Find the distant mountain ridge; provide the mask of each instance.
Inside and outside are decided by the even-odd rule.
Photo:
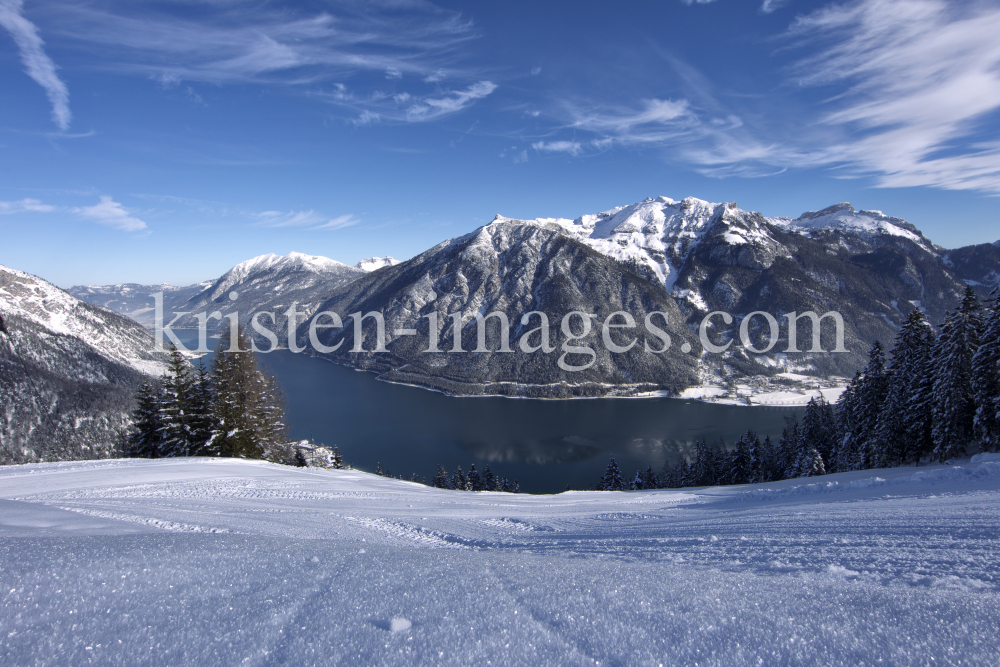
[[[258,311],[275,312],[277,322],[262,318],[284,346],[288,324],[282,313],[294,302],[302,316],[296,337],[307,341],[306,318],[324,308],[345,317],[356,310],[384,312],[390,339],[394,327],[428,333],[426,315],[437,311],[442,340],[449,316],[460,311],[468,317],[499,307],[517,331],[521,314],[545,307],[559,318],[570,306],[607,315],[613,307],[644,314],[657,302],[659,311],[672,313],[671,335],[692,345],[692,353],[666,352],[670,373],[643,357],[630,360],[603,358],[583,376],[552,372],[548,354],[528,363],[505,361],[488,353],[463,361],[420,353],[418,338],[392,339],[385,355],[350,354],[351,324],[338,336],[349,342],[332,356],[341,362],[378,371],[386,378],[441,388],[450,393],[524,393],[555,395],[630,392],[655,388],[673,391],[697,382],[723,384],[736,377],[772,376],[782,372],[848,377],[862,365],[873,339],[889,343],[909,309],[920,308],[936,323],[956,304],[964,284],[971,284],[984,296],[1000,282],[1000,242],[946,251],[905,220],[841,203],[793,218],[769,217],[726,203],[659,197],[577,218],[511,219],[498,215],[491,223],[459,238],[448,240],[403,263],[388,257],[363,260],[353,267],[325,258],[296,253],[262,256],[246,261],[183,302],[165,293],[165,311],[238,311],[245,320]],[[696,335],[701,319],[712,311],[724,311],[736,318],[730,326],[717,319],[709,330],[716,344],[736,338],[743,318],[755,310],[771,313],[781,324],[776,347],[767,355],[756,355],[735,347],[720,357],[704,355]],[[839,311],[844,317],[847,354],[784,352],[788,339],[786,313]],[[749,329],[760,350],[768,332],[759,316]],[[811,324],[802,322],[798,331],[799,349],[809,349]],[[832,331],[823,331],[823,350],[832,350]],[[174,326],[191,327],[196,324],[189,315]],[[612,277],[628,289],[606,287]],[[565,389],[575,383],[586,389]]]
[[[729,380],[787,372],[847,377],[864,364],[873,339],[889,343],[908,311],[921,307],[935,323],[957,304],[966,280],[949,267],[948,258],[962,255],[936,246],[909,222],[874,211],[858,211],[845,202],[795,218],[769,218],[728,203],[661,197],[570,220],[553,218],[517,220],[500,216],[471,234],[444,242],[413,259],[342,287],[319,309],[336,311],[345,321],[345,330],[329,336],[324,344],[345,343],[330,356],[347,364],[378,371],[384,379],[423,385],[454,393],[555,396],[603,394],[663,389],[676,393],[681,387],[702,382],[723,385]],[[644,314],[653,302],[671,316],[671,336],[692,346],[692,353],[681,353],[674,346],[654,363],[648,356],[603,358],[585,373],[567,374],[555,370],[555,354],[537,356],[530,362],[497,352],[450,356],[425,354],[429,313],[438,312],[439,339],[449,336],[447,316],[465,312],[464,350],[474,347],[472,314],[501,311],[512,324],[509,345],[514,346],[521,329],[515,324],[524,312],[547,309],[555,318],[572,309],[595,313],[599,321],[617,309]],[[737,338],[741,320],[754,311],[768,312],[780,321],[776,345],[770,354],[758,355],[734,346],[722,356],[706,355],[694,333],[707,313],[724,310],[735,318],[730,326],[717,319],[710,331],[714,344]],[[353,333],[347,314],[371,310],[385,314],[386,330],[415,328],[419,336],[387,340],[387,353],[352,353]],[[784,352],[788,345],[787,313],[839,311],[844,317],[846,354],[834,354],[833,328],[822,330],[822,352],[811,352],[811,325],[806,319],[797,330],[800,352]],[[748,329],[756,349],[766,348],[767,330],[759,316]],[[367,320],[364,333],[370,350],[374,323]],[[597,288],[602,282],[627,286],[629,291]],[[301,345],[308,339],[304,325],[297,334]]]

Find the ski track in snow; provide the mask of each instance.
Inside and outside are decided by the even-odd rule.
[[[545,496],[443,491],[354,471],[304,470],[236,459],[40,463],[0,468],[0,655],[4,664],[231,665],[311,664],[724,665],[994,664],[1000,649],[995,620],[1000,616],[1000,461],[857,472],[753,486],[620,493],[574,492]]]

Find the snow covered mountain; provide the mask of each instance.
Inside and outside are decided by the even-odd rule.
[[[132,320],[107,309],[82,302],[52,284],[31,275],[0,265],[0,311],[9,333],[0,335],[0,463],[61,459],[96,458],[112,455],[121,441],[133,403],[132,391],[149,375],[161,375],[165,370],[166,354],[155,352],[152,334]]]
[[[193,314],[218,310],[223,313],[238,312],[242,321],[246,321],[259,311],[275,313],[276,323],[265,317],[261,322],[271,330],[278,332],[282,347],[287,339],[287,319],[283,313],[295,302],[298,312],[311,315],[330,294],[366,274],[363,270],[320,256],[307,255],[293,251],[286,255],[269,254],[256,257],[236,265],[199,294],[176,306],[176,310],[192,313],[178,321],[176,328],[193,327],[198,326]],[[264,339],[258,339],[265,350],[269,345]],[[231,299],[234,293],[238,299]]]
[[[556,222],[523,222],[500,218],[474,232],[442,243],[408,261],[364,276],[340,290],[320,308],[338,313],[348,325],[342,330],[325,330],[318,338],[325,346],[345,342],[332,355],[342,362],[381,372],[385,379],[439,389],[448,393],[554,397],[589,396],[663,389],[677,391],[697,381],[696,357],[681,350],[682,345],[696,346],[696,336],[685,327],[671,329],[672,345],[665,354],[646,353],[642,339],[628,353],[612,354],[592,341],[605,317],[615,311],[628,311],[640,325],[653,310],[667,313],[667,322],[682,323],[685,318],[660,283],[615,258],[596,251]],[[589,339],[595,355],[592,367],[570,372],[557,365],[567,338],[559,326],[564,313],[576,310],[599,314]],[[347,315],[354,312],[383,312],[388,353],[350,353],[355,338]],[[524,354],[517,348],[520,335],[540,325],[537,317],[525,326],[520,318],[533,310],[549,314],[551,343],[556,351],[549,354]],[[510,324],[509,344],[513,352],[502,352],[499,324],[492,318],[485,329],[486,352],[470,352],[478,347],[476,314],[504,312]],[[463,316],[462,347],[468,354],[453,354],[452,315]],[[427,353],[431,313],[436,313],[441,353]],[[373,319],[365,321],[366,349],[374,349]],[[582,365],[588,360],[582,353],[566,360],[567,365]],[[300,344],[309,344],[307,324],[297,331]],[[653,349],[662,349],[660,340],[646,336]],[[572,331],[579,332],[582,325],[577,320]],[[415,335],[396,334],[411,328]],[[657,325],[668,326],[657,316]],[[541,343],[537,335],[531,344]]]
[[[93,286],[89,285],[73,286],[66,290],[71,295],[85,302],[104,307],[129,317],[151,330],[154,325],[153,293],[163,292],[165,311],[178,310],[180,306],[194,296],[201,293],[213,284],[212,280],[181,287],[164,284],[160,285],[144,285],[128,283],[105,286]]]
[[[348,342],[333,355],[345,363],[380,371],[384,378],[439,388],[447,392],[558,395],[639,391],[639,385],[674,390],[700,380],[719,384],[732,377],[767,377],[783,371],[849,378],[865,361],[873,339],[890,344],[901,321],[912,308],[922,308],[935,323],[957,302],[964,284],[947,261],[947,254],[908,222],[876,211],[859,211],[844,203],[794,218],[772,218],[739,209],[736,204],[661,197],[574,219],[513,220],[502,216],[471,234],[440,244],[415,258],[343,287],[323,308],[344,314],[375,309],[385,313],[389,352],[373,356],[347,352],[354,340],[351,330],[338,335]],[[461,311],[468,322],[477,313],[504,312],[512,324],[511,344],[516,343],[520,315],[542,309],[556,316],[575,309],[598,314],[598,321],[616,309],[631,311],[639,321],[652,309],[670,313],[675,346],[655,363],[649,354],[619,355],[603,358],[585,373],[566,374],[554,369],[556,355],[430,355],[422,352],[428,338],[428,314],[437,312],[440,339],[449,336],[448,316]],[[756,310],[770,313],[780,321],[778,341],[770,355],[755,355],[735,345],[723,356],[703,354],[695,333],[704,317],[715,310],[733,315],[733,325],[712,328],[713,343],[737,338],[742,319]],[[833,327],[822,329],[822,352],[783,352],[788,348],[787,313],[838,311],[844,317],[846,353],[829,353],[835,348]],[[758,349],[765,348],[768,332],[762,317],[750,322],[750,337]],[[811,348],[811,322],[802,319],[797,330],[800,350]],[[475,323],[465,326],[466,351],[475,347]],[[394,329],[416,328],[415,337],[393,340]],[[682,340],[692,346],[690,354],[677,351]],[[559,383],[580,384],[574,390],[555,389]]]
[[[355,266],[363,271],[368,272],[374,271],[385,266],[393,266],[400,263],[401,261],[389,256],[383,257],[372,257],[359,261]]]

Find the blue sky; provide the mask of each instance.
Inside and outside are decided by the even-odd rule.
[[[256,254],[297,250],[353,263],[370,255],[410,256],[489,221],[497,212],[510,217],[575,217],[659,195],[726,201],[769,215],[796,215],[842,201],[908,219],[945,248],[1000,240],[1000,3],[933,0],[864,0],[841,3],[769,0],[538,3],[354,2],[0,0],[0,263],[37,274],[62,286],[127,282],[185,284],[212,277]]]

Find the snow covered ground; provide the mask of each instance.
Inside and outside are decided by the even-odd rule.
[[[12,665],[442,664],[447,665],[865,665],[996,664],[1000,649],[1000,461],[860,472],[758,486],[640,492],[571,492],[549,497],[444,491],[358,472],[291,468],[246,460],[192,459],[54,463],[0,467],[0,663]]]

